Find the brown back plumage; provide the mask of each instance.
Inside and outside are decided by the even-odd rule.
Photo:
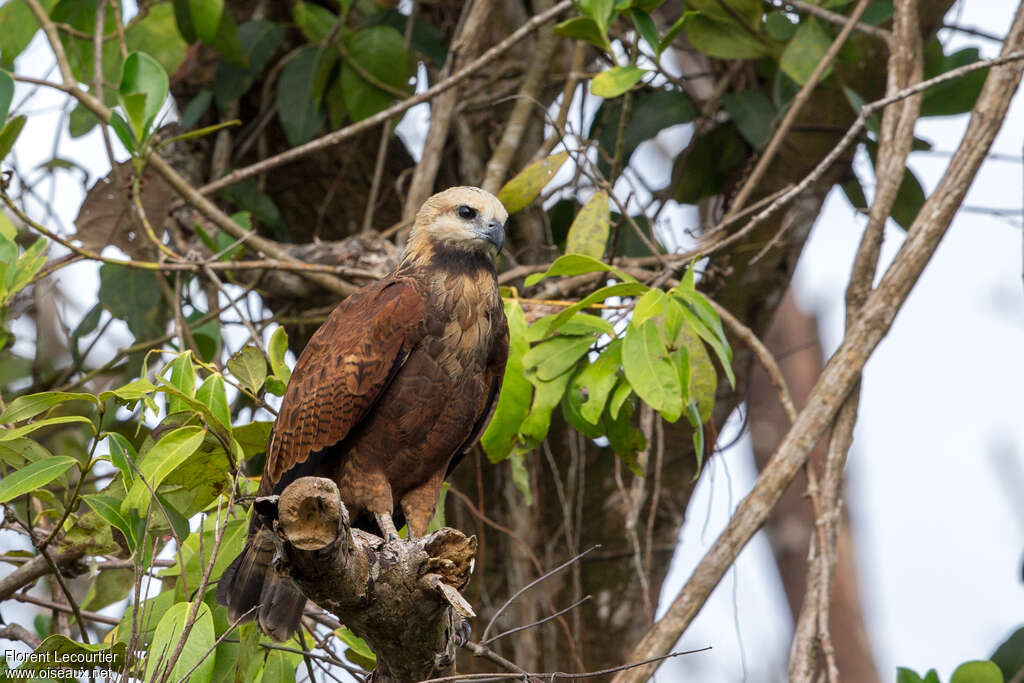
[[[378,533],[373,514],[402,515],[412,534],[422,535],[434,513],[443,478],[479,436],[493,408],[503,376],[508,346],[508,330],[498,289],[493,260],[500,245],[507,213],[495,197],[477,188],[453,188],[428,199],[418,214],[402,263],[392,274],[346,298],[314,335],[297,362],[269,440],[259,495],[279,493],[299,476],[326,476],[336,481],[354,525]],[[298,628],[305,597],[271,566],[275,547],[268,532],[254,518],[248,546],[223,575],[216,595],[234,621],[251,610],[265,632],[281,641]]]

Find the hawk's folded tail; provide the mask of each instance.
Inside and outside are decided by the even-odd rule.
[[[241,617],[243,622],[257,618],[262,631],[279,642],[286,640],[298,630],[306,601],[305,597],[288,578],[280,576],[271,565],[276,548],[267,530],[261,529],[250,539],[245,549],[224,572],[219,582],[216,595],[217,602],[227,607],[229,623],[233,623]]]

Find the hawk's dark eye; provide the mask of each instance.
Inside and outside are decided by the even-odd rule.
[[[457,210],[459,216],[464,219],[469,220],[476,218],[478,213],[477,210],[467,205],[460,205]]]

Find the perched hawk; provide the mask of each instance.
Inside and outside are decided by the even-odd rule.
[[[267,458],[258,495],[279,494],[299,476],[321,476],[335,480],[354,526],[395,538],[404,518],[410,537],[423,535],[434,513],[443,479],[480,435],[487,422],[501,386],[508,350],[508,329],[498,288],[494,261],[503,244],[507,212],[495,196],[476,187],[455,187],[430,197],[418,211],[401,263],[392,273],[343,300],[307,344],[295,367],[267,445]],[[225,571],[216,593],[232,621],[260,605],[254,613],[264,633],[283,641],[297,629],[306,599],[294,585],[269,568],[275,552],[273,537],[254,514],[246,549]]]

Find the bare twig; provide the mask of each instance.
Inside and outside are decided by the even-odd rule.
[[[513,628],[493,636],[483,643],[485,645],[492,643],[501,638],[515,633],[530,629],[548,622],[561,616],[571,611],[577,607],[590,600],[592,596],[588,595],[566,607],[550,615],[532,623]]]
[[[519,589],[511,596],[506,601],[494,614],[485,629],[481,637],[482,642],[489,642],[487,637],[491,628],[499,616],[503,613],[506,608],[520,596],[534,586],[540,583],[573,564],[577,562],[583,557],[601,546],[595,545],[569,559],[569,560],[548,571]]]

